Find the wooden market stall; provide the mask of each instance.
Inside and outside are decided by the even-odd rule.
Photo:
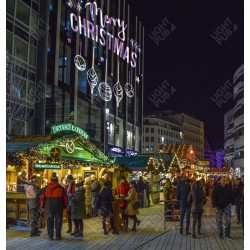
[[[125,175],[129,181],[134,180],[138,180],[139,176],[143,176],[144,180],[148,180],[150,182],[151,190],[151,197],[154,203],[158,203],[160,200],[160,186],[161,174],[165,174],[173,168],[175,164],[179,164],[178,158],[175,154],[169,153],[168,154],[164,153],[160,153],[156,154],[144,154],[138,155],[134,157],[116,157],[113,161],[123,167],[125,171]]]
[[[68,174],[72,174],[76,183],[93,174],[95,174],[100,181],[104,173],[108,172],[114,189],[117,187],[116,179],[119,169],[119,165],[115,164],[94,145],[89,140],[87,133],[80,128],[70,123],[54,124],[51,129],[51,135],[47,136],[31,137],[16,137],[7,143],[7,157],[8,161],[6,178],[7,216],[10,220],[15,221],[28,218],[25,193],[17,192],[16,184],[17,178],[22,170],[26,169],[29,177],[34,174],[40,175],[40,187],[47,185],[53,172],[57,173],[59,181],[62,185],[66,185],[66,178]]]

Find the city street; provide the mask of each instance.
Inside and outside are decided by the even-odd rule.
[[[107,250],[110,249],[183,249],[198,249],[214,249],[235,249],[239,250],[243,249],[244,240],[243,239],[243,231],[241,225],[237,225],[236,223],[232,223],[231,231],[232,241],[225,239],[219,239],[216,230],[214,213],[209,204],[205,206],[202,222],[202,230],[204,233],[204,237],[198,237],[197,239],[193,239],[190,235],[180,235],[178,230],[179,222],[166,222],[166,230],[164,231],[163,203],[147,208],[140,209],[139,218],[142,222],[138,228],[137,232],[122,232],[118,235],[104,235],[102,230],[101,221],[101,217],[84,220],[84,237],[75,239],[75,238],[65,233],[67,226],[65,223],[63,226],[62,241],[49,241],[46,231],[46,229],[42,229],[42,233],[40,237],[29,237],[29,231],[24,231],[8,229],[7,232],[7,240],[6,244],[8,250],[15,249],[97,249]],[[132,223],[130,220],[130,228]]]

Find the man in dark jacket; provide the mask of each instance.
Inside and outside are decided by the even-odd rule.
[[[101,188],[101,186],[97,179],[95,175],[91,175],[91,188],[92,204],[92,216],[95,217],[98,215],[98,212],[96,208],[95,207],[96,201]]]
[[[75,191],[76,185],[73,179],[73,177],[70,173],[67,177],[67,185],[65,187],[65,191],[67,195],[68,199],[68,203],[70,202],[70,198],[74,195]],[[71,210],[69,204],[67,208],[68,225],[68,231],[67,229],[66,233],[72,233],[72,225]],[[75,229],[73,233],[74,235],[77,231],[76,226],[75,224]]]
[[[63,211],[67,206],[67,196],[65,191],[63,187],[59,184],[58,183],[58,179],[57,175],[54,171],[50,179],[52,181],[47,185],[40,199],[41,206],[46,209],[47,224],[47,228],[50,241],[51,240],[53,240],[54,228],[54,220],[55,218],[56,228],[56,240],[58,240],[62,239],[61,234],[62,225]]]
[[[220,238],[223,238],[223,234],[222,219],[224,213],[225,213],[226,219],[225,238],[230,240],[232,239],[230,235],[231,219],[231,206],[233,202],[233,200],[232,189],[225,185],[225,177],[220,178],[220,184],[215,186],[213,189],[212,194],[212,205],[216,212],[217,220],[217,224]]]
[[[238,218],[237,224],[239,224],[241,220],[241,201],[243,186],[241,182],[240,183],[241,179],[237,177],[235,185],[233,189],[233,193],[234,203],[236,206],[237,216],[237,220]]]
[[[177,190],[176,195],[178,201],[179,199],[180,203],[180,234],[183,234],[183,223],[185,215],[186,213],[186,232],[187,236],[189,234],[190,218],[190,213],[191,213],[190,209],[190,205],[188,201],[188,197],[191,190],[191,183],[190,185],[191,180],[190,179],[186,179],[185,182],[183,179],[183,183],[179,187]]]
[[[137,183],[138,195],[138,196],[140,204],[140,208],[143,208],[144,206],[144,197],[145,183],[144,183],[142,178],[140,175],[139,180]]]

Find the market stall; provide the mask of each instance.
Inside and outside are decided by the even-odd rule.
[[[58,176],[59,182],[63,185],[67,183],[65,181],[68,174],[72,174],[76,182],[83,180],[86,177],[95,174],[100,180],[105,173],[109,173],[114,190],[117,186],[116,182],[117,174],[116,170],[119,171],[119,165],[115,164],[94,145],[89,140],[87,133],[80,128],[70,123],[54,124],[51,129],[51,135],[47,136],[31,137],[20,137],[12,138],[12,141],[7,143],[7,158],[8,158],[6,179],[7,203],[7,211],[11,204],[12,200],[21,195],[17,190],[17,178],[23,170],[27,170],[28,174],[28,178],[34,174],[40,176],[40,187],[45,186],[49,181],[52,172],[56,172]],[[21,219],[20,214],[17,215],[17,210],[14,214],[9,212],[8,216],[17,219]]]
[[[160,182],[163,176],[169,171],[173,169],[174,165],[179,164],[178,157],[174,154],[159,153],[157,154],[146,154],[138,155],[134,157],[115,157],[114,162],[120,165],[124,168],[128,181],[134,180],[138,180],[141,175],[145,181],[149,181],[151,189],[151,198],[154,203],[158,203],[160,200]]]

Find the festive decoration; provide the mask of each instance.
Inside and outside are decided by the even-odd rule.
[[[87,76],[88,82],[90,86],[91,92],[92,95],[94,90],[94,89],[98,82],[98,77],[94,69],[94,67],[93,67],[87,71]]]
[[[129,74],[129,82],[125,84],[124,89],[127,96],[131,98],[134,96],[134,89],[132,85],[130,83],[130,71]]]
[[[126,83],[124,87],[125,92],[128,97],[132,98],[134,95],[134,90],[133,86],[129,83]]]
[[[66,5],[71,9],[76,12],[79,11],[81,11],[82,7],[81,9],[80,3],[79,3],[75,0],[68,0],[67,2],[66,0]]]
[[[76,55],[74,58],[74,62],[77,69],[81,71],[84,71],[86,67],[86,63],[84,59],[81,55]]]
[[[119,104],[123,97],[123,90],[121,85],[119,81],[114,85],[113,90],[116,100],[117,107],[119,107]]]
[[[98,87],[98,91],[101,98],[105,101],[110,101],[112,97],[112,91],[108,84],[104,82],[101,82]]]
[[[138,76],[137,76],[135,80],[139,85],[140,80]]]
[[[104,58],[102,57],[100,57],[102,63],[103,61],[104,63]]]
[[[67,38],[67,42],[70,43],[71,43],[71,38]]]

